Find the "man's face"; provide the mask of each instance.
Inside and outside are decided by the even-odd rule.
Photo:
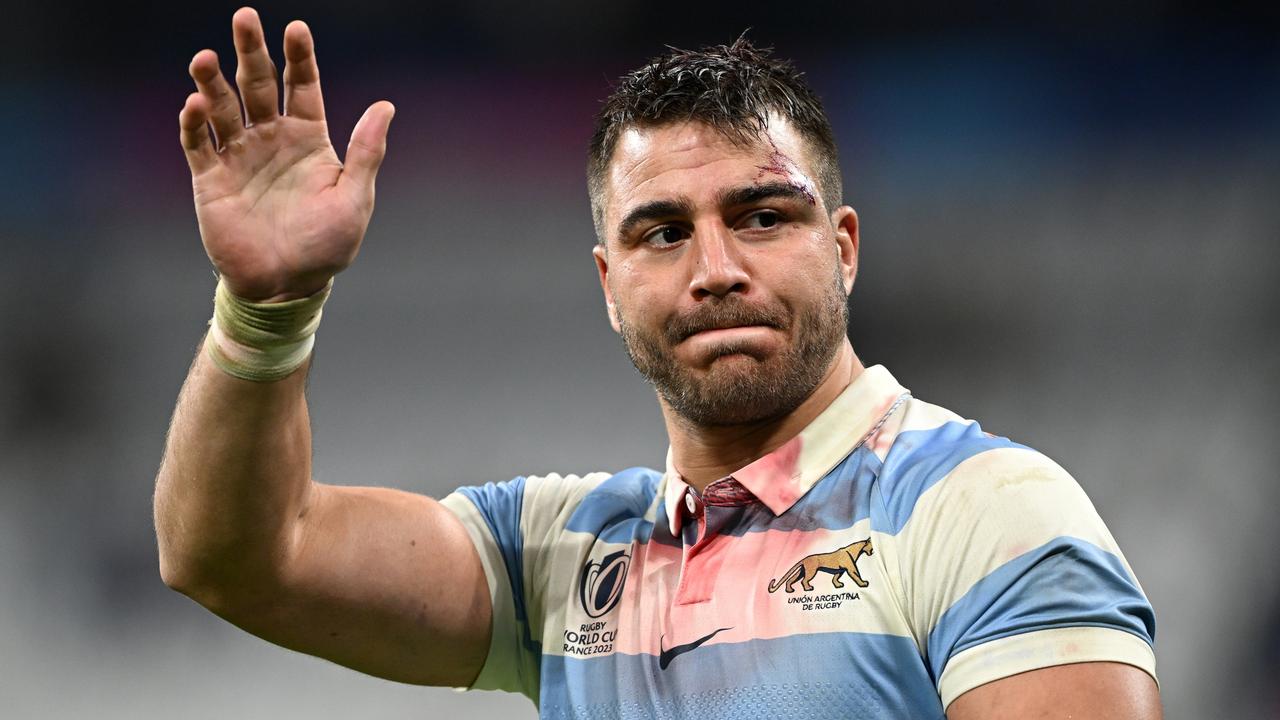
[[[847,330],[846,300],[856,270],[857,220],[851,208],[825,209],[804,142],[785,121],[775,119],[757,143],[737,144],[700,122],[628,129],[621,137],[610,165],[603,202],[605,243],[594,250],[612,324],[621,335],[633,364],[656,388],[667,405],[685,419],[701,426],[723,426],[768,420],[789,413],[810,394],[826,374]]]

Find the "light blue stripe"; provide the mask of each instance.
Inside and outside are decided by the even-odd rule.
[[[898,534],[909,520],[920,497],[962,462],[982,452],[1003,448],[1027,448],[1002,437],[991,436],[983,432],[976,422],[958,422],[952,421],[931,429],[900,432],[891,448],[880,470],[878,484],[887,512],[885,517],[873,516],[872,527],[874,531],[894,535]]]
[[[627,543],[634,541],[646,542],[652,534],[654,524],[643,519],[655,497],[662,475],[655,470],[638,467],[618,472],[590,491],[581,501],[568,520],[565,530],[593,534],[602,542]]]
[[[540,710],[542,718],[688,718],[692,720],[749,720],[755,718],[858,718],[868,720],[941,720],[944,716],[939,697],[913,641],[905,637],[858,633],[821,633],[728,644],[708,644],[678,656],[663,671],[656,656],[616,654],[584,658],[544,655]]]
[[[928,637],[927,654],[931,673],[936,680],[951,657],[965,649],[996,639],[1030,631],[1075,626],[1109,627],[1129,632],[1153,645],[1155,630],[1154,611],[1123,564],[1117,556],[1089,542],[1063,535],[1002,565],[982,579],[944,613]]]
[[[526,478],[518,477],[506,482],[458,488],[460,492],[474,504],[485,521],[502,556],[512,591],[514,610],[524,650],[541,655],[541,643],[532,637],[529,626],[523,581],[523,539],[520,527]]]

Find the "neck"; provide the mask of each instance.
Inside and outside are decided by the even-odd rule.
[[[778,418],[738,425],[708,427],[696,425],[675,414],[665,403],[660,401],[671,445],[673,463],[685,482],[701,493],[708,484],[724,477],[766,455],[796,436],[816,418],[863,371],[864,367],[846,338],[826,374],[810,395],[798,407]]]

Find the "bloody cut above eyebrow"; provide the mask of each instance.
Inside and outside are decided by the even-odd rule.
[[[813,204],[813,195],[806,188],[790,182],[769,182],[725,189],[716,195],[716,205],[721,208],[729,208],[752,204],[768,199],[788,199]],[[680,196],[675,198],[649,201],[630,210],[620,222],[617,229],[617,237],[624,238],[638,225],[650,221],[692,216],[695,212],[694,204],[688,197]]]

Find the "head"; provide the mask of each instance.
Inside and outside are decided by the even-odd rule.
[[[790,62],[773,58],[769,50],[754,48],[743,35],[734,44],[691,51],[675,49],[622,78],[599,112],[589,149],[587,175],[593,220],[600,243],[607,238],[604,220],[609,166],[622,134],[630,128],[656,127],[683,121],[696,121],[716,129],[727,138],[743,144],[759,139],[768,126],[771,115],[784,119],[805,139],[808,158],[826,208],[833,209],[841,205],[842,180],[833,132],[820,101]]]
[[[685,420],[704,427],[750,423],[781,417],[796,407],[822,382],[846,337],[847,305],[857,263],[857,215],[840,203],[841,185],[834,139],[820,103],[793,67],[740,41],[695,52],[675,50],[625,77],[602,109],[590,150],[588,182],[599,243],[594,251],[610,317],[637,369],[656,387],[665,406]]]

